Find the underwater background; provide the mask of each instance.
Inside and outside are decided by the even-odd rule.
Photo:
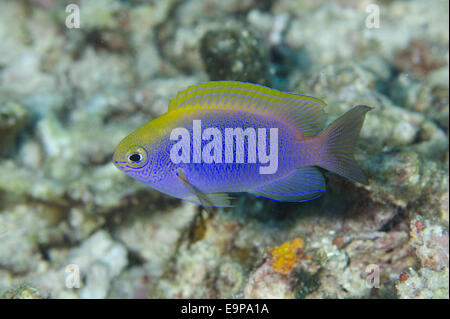
[[[445,0],[314,1],[300,0],[85,0],[73,1],[41,0],[0,0],[0,297],[5,298],[449,298],[449,2]],[[366,117],[355,156],[371,185],[356,184],[326,171],[327,191],[323,197],[306,203],[281,203],[246,195],[240,195],[237,208],[217,209],[209,216],[198,206],[159,193],[128,177],[111,163],[112,154],[120,140],[140,126],[166,112],[170,100],[188,86],[211,80],[233,80],[253,82],[277,89],[314,96],[325,101],[330,122],[357,103],[375,107]],[[67,23],[71,2],[79,9],[79,29]]]

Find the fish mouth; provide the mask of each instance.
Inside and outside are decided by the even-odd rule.
[[[123,171],[124,171],[125,168],[123,163],[114,161],[113,163],[116,167],[117,168]]]
[[[118,168],[122,170],[124,170],[125,167],[124,166],[128,163],[124,160],[120,160],[120,156],[119,158],[116,154],[114,154],[112,160],[113,164]]]

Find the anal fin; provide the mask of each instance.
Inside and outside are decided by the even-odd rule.
[[[248,192],[256,196],[260,196],[278,201],[287,202],[299,202],[311,200],[321,196],[326,189],[324,177],[318,169],[314,167],[305,167],[293,171],[284,177],[260,187],[248,190]]]

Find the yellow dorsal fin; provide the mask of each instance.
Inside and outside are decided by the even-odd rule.
[[[227,107],[257,108],[283,115],[301,130],[304,136],[312,136],[317,134],[325,127],[326,116],[324,110],[326,103],[321,100],[316,98],[298,94],[280,91],[256,84],[234,81],[215,81],[211,82],[207,82],[192,86],[180,92],[169,104],[169,112],[182,107],[212,107],[216,106]]]

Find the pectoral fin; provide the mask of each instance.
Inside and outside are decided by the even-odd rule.
[[[205,201],[210,203],[212,205],[210,206],[219,207],[233,207],[233,201],[234,197],[231,196],[227,193],[212,193],[204,194],[206,193],[201,193],[201,194]],[[199,204],[203,205],[199,199],[199,198],[198,194],[197,196],[188,196],[183,198],[184,200],[198,204]]]
[[[185,173],[183,169],[178,169],[176,173],[177,175],[182,181],[190,190],[194,195],[185,197],[182,199],[187,201],[202,205],[208,213],[212,211],[212,207],[232,207],[232,200],[233,198],[226,193],[209,193],[207,194],[203,193],[192,184],[187,178]]]

